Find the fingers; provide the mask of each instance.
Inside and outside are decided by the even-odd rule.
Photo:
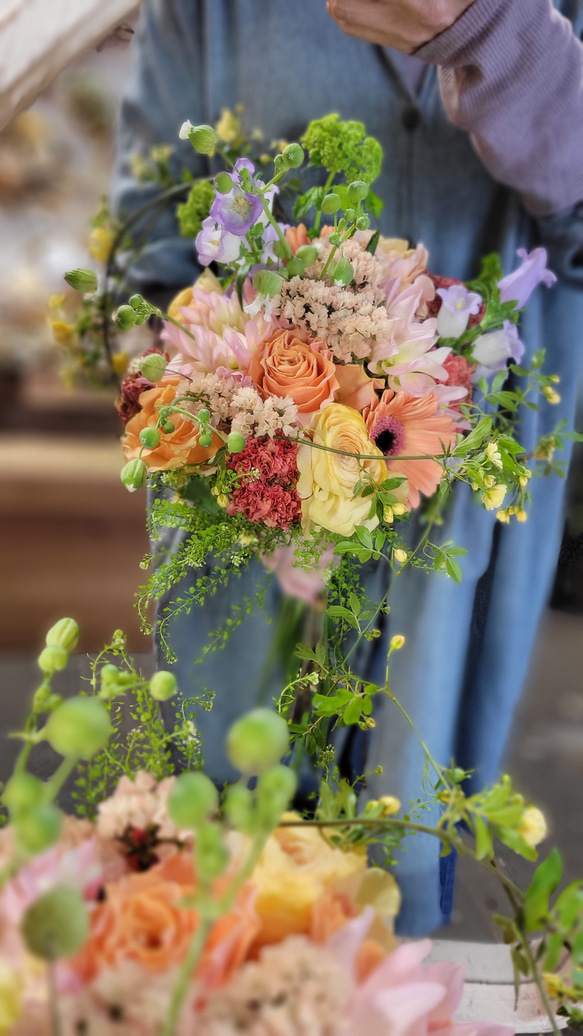
[[[368,42],[401,48],[406,41],[400,29],[399,5],[392,0],[327,0],[327,10],[346,35],[358,37]]]

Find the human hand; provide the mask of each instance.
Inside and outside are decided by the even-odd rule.
[[[358,37],[373,43],[411,53],[451,26],[471,5],[475,0],[327,0],[327,10],[346,34]]]

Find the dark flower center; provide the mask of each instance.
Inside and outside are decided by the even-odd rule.
[[[391,416],[378,418],[372,429],[371,438],[379,450],[386,456],[397,456],[401,454],[405,446],[405,428],[402,422]]]

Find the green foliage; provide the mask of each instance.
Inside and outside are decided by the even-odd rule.
[[[360,122],[341,120],[338,114],[333,113],[311,122],[301,139],[301,144],[309,153],[310,165],[321,166],[335,176],[344,174],[347,182],[362,180],[369,184],[377,178],[380,172],[383,154],[381,146],[373,137],[367,136],[364,124]]]
[[[208,217],[215,195],[213,184],[208,180],[199,180],[194,183],[185,202],[178,205],[176,212],[182,237],[195,238],[201,229],[203,221]]]

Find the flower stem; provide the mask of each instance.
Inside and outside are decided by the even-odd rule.
[[[162,1036],[174,1036],[175,1030],[192,975],[195,970],[203,951],[207,939],[213,926],[214,921],[209,918],[202,918],[194,934],[186,956],[181,966],[177,983],[173,990],[162,1031]]]
[[[288,258],[292,258],[292,253],[290,245],[270,209],[269,204],[262,192],[261,196],[261,200],[264,211],[270,223],[275,229],[279,239],[286,252]]]
[[[321,221],[322,213],[321,208],[317,208],[316,213],[314,224],[314,230],[319,231]],[[330,172],[324,187],[325,192],[327,193],[332,184],[335,177],[335,172]]]

